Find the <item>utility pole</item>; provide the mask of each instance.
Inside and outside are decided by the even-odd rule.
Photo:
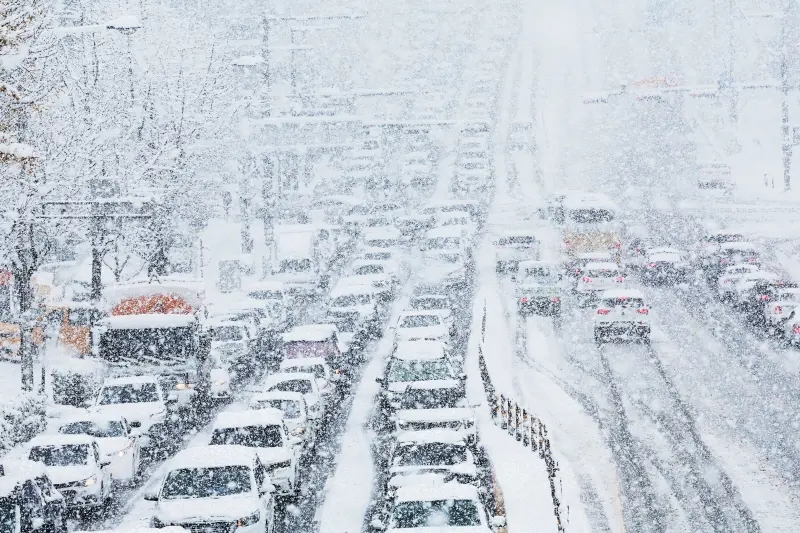
[[[794,141],[789,123],[788,93],[790,88],[789,83],[787,48],[787,20],[789,16],[789,10],[786,4],[787,0],[782,0],[782,11],[779,47],[780,59],[781,107],[782,125],[781,129],[782,135],[782,147],[784,178],[784,190],[788,192],[791,188],[791,170],[792,148]]]

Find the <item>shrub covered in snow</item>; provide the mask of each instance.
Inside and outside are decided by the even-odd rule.
[[[45,399],[44,395],[23,394],[0,405],[0,456],[4,455],[8,450],[21,443],[26,442],[45,429],[46,425],[46,416]]]

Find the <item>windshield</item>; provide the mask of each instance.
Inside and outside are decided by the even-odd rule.
[[[299,341],[289,342],[284,344],[284,354],[285,358],[307,358],[320,357],[324,358],[335,355],[337,351],[337,346],[333,340],[320,341],[322,342],[306,341]]]
[[[401,409],[425,409],[452,408],[463,407],[464,396],[460,388],[452,388],[420,389],[413,388],[406,391],[401,398]]]
[[[87,464],[89,456],[89,444],[78,444],[76,445],[50,446],[33,447],[29,454],[30,461],[37,461],[51,467],[85,465]]]
[[[398,241],[391,239],[374,239],[372,240],[368,240],[365,242],[367,246],[377,248],[390,248],[398,246]]]
[[[604,306],[614,308],[612,307],[631,308],[638,309],[644,307],[644,303],[642,299],[638,298],[633,298],[621,297],[619,298],[608,299],[604,300]]]
[[[291,260],[284,260],[280,261],[277,273],[299,273],[310,272],[312,269],[312,264],[310,259],[293,259]]]
[[[224,466],[226,467],[188,468],[173,470],[167,476],[163,485],[160,497],[165,500],[180,499],[214,498],[246,493],[252,491],[252,486],[249,467],[244,466]]]
[[[497,243],[499,246],[516,245],[533,245],[537,243],[537,241],[534,237],[530,236],[510,236],[500,238]]]
[[[575,222],[580,223],[596,223],[609,222],[614,219],[614,215],[612,211],[604,209],[592,208],[586,208],[584,209],[577,209],[570,212],[570,219]]]
[[[210,442],[211,445],[239,445],[251,447],[265,448],[282,447],[283,443],[281,427],[276,425],[269,425],[265,426],[250,426],[235,428],[219,428],[214,430]]]
[[[392,254],[388,252],[368,252],[363,255],[364,259],[370,260],[383,261],[391,259]]]
[[[447,299],[442,297],[425,297],[423,298],[415,298],[411,300],[410,305],[411,308],[421,310],[431,310],[446,309],[449,307]]]
[[[394,359],[389,366],[388,377],[388,382],[407,382],[454,379],[454,374],[449,364],[442,360],[432,361],[409,361]]]
[[[252,299],[263,300],[283,300],[283,294],[281,291],[267,290],[258,290],[256,291],[252,291],[248,293],[248,297]]]
[[[368,305],[372,304],[372,296],[369,294],[351,294],[334,298],[331,302],[330,307],[350,307]]]
[[[401,321],[399,325],[400,328],[413,328],[437,326],[441,324],[441,318],[437,315],[406,315]]]
[[[118,437],[125,437],[125,429],[121,421],[110,420],[108,421],[84,421],[69,423],[64,425],[59,428],[59,433],[64,434],[84,434],[99,438]]]
[[[241,341],[243,337],[241,328],[234,326],[217,326],[212,329],[212,340],[220,342],[230,342]]]
[[[398,529],[409,528],[471,527],[481,526],[480,517],[477,502],[470,500],[436,500],[434,501],[419,501],[401,502],[395,505],[392,514],[393,526]]]
[[[466,447],[462,445],[457,445],[433,442],[435,443],[414,444],[401,446],[396,453],[397,458],[396,463],[399,466],[449,466],[465,462],[467,459]]]
[[[705,242],[710,243],[718,244],[736,242],[740,242],[744,241],[744,236],[739,234],[721,234],[709,236],[704,239]]]
[[[353,274],[356,275],[367,275],[380,274],[384,273],[384,269],[383,265],[377,265],[372,264],[368,265],[363,265],[358,267],[354,269]]]
[[[609,270],[589,270],[586,275],[591,278],[610,278],[615,277],[619,275],[617,271]]]
[[[272,408],[281,410],[284,414],[284,418],[293,419],[300,417],[301,413],[301,406],[299,402],[291,400],[275,399],[270,400],[261,400],[257,402],[257,408],[260,409]]]
[[[157,386],[155,383],[134,383],[129,384],[104,387],[100,393],[99,404],[101,405],[158,402],[159,398]]]
[[[283,381],[270,387],[268,391],[296,392],[306,394],[313,392],[313,388],[309,380],[304,379],[300,380],[289,380]]]
[[[458,250],[461,246],[461,239],[457,237],[440,237],[436,238],[427,238],[423,247],[426,250],[435,250],[439,249],[448,250]]]

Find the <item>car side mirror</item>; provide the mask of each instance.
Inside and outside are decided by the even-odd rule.
[[[158,497],[158,493],[153,491],[149,491],[151,492],[146,492],[144,496],[144,500],[147,501],[157,502],[159,498]]]
[[[268,480],[266,480],[262,485],[259,490],[259,492],[261,495],[274,493],[276,490],[275,486]]]
[[[498,528],[503,527],[506,525],[506,517],[502,516],[493,516],[491,520],[491,523],[492,527]]]

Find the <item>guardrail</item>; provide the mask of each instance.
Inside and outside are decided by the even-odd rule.
[[[550,484],[552,502],[557,523],[558,531],[566,531],[562,518],[561,503],[556,492],[556,479],[559,468],[558,463],[554,460],[547,428],[545,424],[529,410],[521,406],[507,395],[497,392],[491,380],[483,353],[486,329],[486,310],[485,305],[481,326],[481,340],[478,344],[478,362],[484,389],[490,409],[492,418],[497,424],[525,447],[529,447],[533,453],[538,452],[538,457],[544,461],[547,471]]]

